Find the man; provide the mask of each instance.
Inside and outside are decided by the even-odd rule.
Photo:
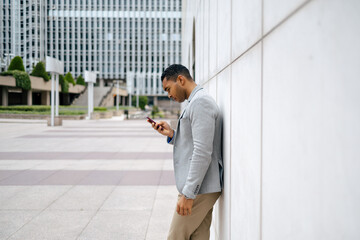
[[[175,64],[168,67],[163,73],[161,77],[163,88],[168,94],[168,97],[173,99],[178,102],[184,102],[187,98],[188,104],[184,109],[178,121],[177,129],[173,130],[168,123],[161,121],[157,123],[152,123],[153,128],[163,135],[168,137],[168,143],[174,145],[173,157],[176,185],[179,192],[178,200],[176,210],[173,217],[168,236],[168,240],[181,240],[190,239],[194,240],[203,239],[209,239],[213,205],[220,196],[222,188],[222,168],[221,143],[222,119],[216,102],[207,94],[205,90],[194,82],[187,68],[179,64]]]

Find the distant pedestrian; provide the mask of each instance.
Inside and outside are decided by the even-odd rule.
[[[176,185],[179,192],[177,205],[169,231],[168,240],[209,239],[213,206],[221,194],[222,188],[222,181],[223,165],[221,153],[222,118],[218,106],[211,96],[207,94],[205,90],[194,82],[187,68],[179,64],[175,64],[168,67],[163,73],[161,77],[163,88],[168,94],[168,97],[178,102],[188,101],[187,105],[184,109],[179,118],[176,130],[172,129],[168,123],[164,121],[152,123],[153,128],[163,135],[168,137],[167,142],[174,145],[173,156]]]

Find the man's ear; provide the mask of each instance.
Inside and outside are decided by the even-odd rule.
[[[185,84],[186,78],[185,80],[184,76],[180,75],[178,77],[180,85],[182,86],[186,85]]]

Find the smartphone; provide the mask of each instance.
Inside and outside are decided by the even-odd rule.
[[[155,124],[157,123],[152,119],[149,117],[146,118],[152,123],[156,123]]]

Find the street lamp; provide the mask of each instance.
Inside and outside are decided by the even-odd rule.
[[[59,88],[58,90],[59,82],[59,74],[63,74],[64,72],[64,66],[63,62],[51,57],[47,56],[46,57],[46,71],[51,73],[51,123],[50,121],[51,126],[54,126],[54,115],[58,116],[59,114]],[[56,106],[55,103],[55,95],[56,97]],[[55,88],[56,85],[56,90]]]

